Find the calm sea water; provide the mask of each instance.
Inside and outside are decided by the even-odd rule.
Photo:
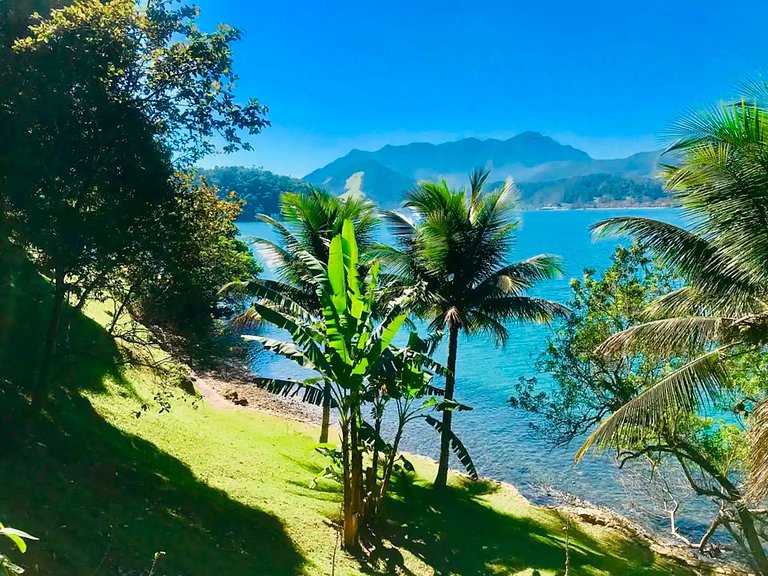
[[[589,457],[576,467],[571,464],[577,445],[553,449],[530,433],[531,415],[511,408],[508,402],[518,378],[535,376],[546,385],[550,380],[547,374],[537,374],[534,363],[546,343],[549,327],[534,325],[515,325],[506,348],[497,349],[488,337],[461,337],[458,351],[456,398],[474,407],[473,411],[460,413],[454,418],[455,428],[470,452],[481,475],[513,483],[527,496],[536,502],[552,502],[556,492],[562,491],[614,509],[637,519],[650,527],[663,528],[666,521],[650,516],[635,505],[636,495],[627,492],[613,459],[608,456]],[[546,282],[536,289],[535,295],[565,303],[570,299],[569,279],[581,276],[585,268],[604,270],[615,247],[626,240],[593,240],[589,228],[591,224],[615,215],[641,215],[679,224],[682,216],[675,209],[614,209],[609,210],[553,211],[523,212],[514,258],[521,259],[542,253],[558,254],[563,258],[566,274],[562,279]],[[404,442],[403,449],[435,457],[438,451],[438,436],[426,424],[415,422]],[[288,377],[299,374],[292,363],[267,353],[260,353],[254,362],[254,370],[263,376]],[[274,237],[268,227],[261,223],[241,223],[239,227],[244,237]],[[700,528],[703,510],[694,505],[685,517],[689,528]],[[439,359],[445,361],[445,347],[438,352]],[[460,469],[460,464],[454,460],[453,465]]]

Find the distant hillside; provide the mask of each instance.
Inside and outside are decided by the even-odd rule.
[[[266,170],[236,166],[225,166],[201,171],[210,182],[218,187],[222,198],[234,191],[238,198],[245,200],[246,204],[242,213],[238,219],[242,221],[254,221],[258,213],[272,214],[278,212],[278,203],[280,194],[285,191],[294,192],[308,190],[310,186],[301,180],[275,174]]]
[[[649,178],[631,178],[609,174],[592,174],[585,176],[579,176],[548,182],[527,182],[518,184],[521,205],[526,208],[555,207],[571,208],[649,205],[665,205],[669,203],[669,197],[658,180]]]
[[[304,180],[339,194],[345,193],[350,187],[361,192],[384,207],[398,205],[403,191],[414,185],[418,180],[444,178],[452,185],[461,185],[465,182],[467,173],[477,166],[491,168],[493,178],[501,180],[511,176],[517,182],[553,182],[580,176],[599,174],[620,176],[638,181],[655,177],[659,152],[640,153],[624,158],[601,160],[591,158],[587,153],[535,132],[525,132],[507,140],[469,138],[441,144],[416,143],[397,146],[388,145],[376,151],[355,150],[306,176]],[[629,184],[616,181],[604,185],[603,190],[608,191],[612,187],[620,194]]]

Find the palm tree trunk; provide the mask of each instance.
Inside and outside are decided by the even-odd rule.
[[[55,355],[60,325],[66,298],[66,291],[63,274],[57,271],[54,276],[54,294],[53,309],[49,320],[44,350],[36,387],[33,393],[31,408],[33,412],[39,412],[43,407],[48,394],[48,386],[50,378],[50,373]]]
[[[329,381],[326,381],[324,385],[321,428],[319,440],[319,443],[327,443],[329,435],[330,416],[331,406],[331,385]]]
[[[443,414],[441,438],[440,455],[438,469],[434,484],[435,489],[443,489],[447,484],[450,450],[450,437],[452,421],[452,411],[444,409]],[[445,395],[445,400],[453,400],[455,383],[456,366],[458,339],[458,326],[453,322],[449,324],[449,338],[447,363],[448,373],[446,376]]]

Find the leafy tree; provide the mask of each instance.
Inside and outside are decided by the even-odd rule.
[[[391,343],[408,316],[413,289],[383,303],[380,302],[379,265],[373,262],[364,279],[359,276],[358,248],[352,222],[346,219],[341,232],[330,241],[328,265],[305,251],[296,253],[310,272],[320,305],[320,316],[266,283],[252,286],[259,299],[252,307],[262,319],[291,332],[292,342],[282,342],[259,336],[246,337],[262,343],[265,348],[288,358],[302,366],[312,369],[319,375],[303,381],[281,380],[262,380],[261,385],[272,391],[287,394],[302,393],[305,400],[318,402],[324,395],[323,383],[332,382],[331,393],[339,412],[341,432],[341,450],[327,449],[339,468],[343,487],[344,545],[348,550],[358,548],[360,524],[365,521],[366,499],[363,463],[366,442],[380,442],[363,418],[363,405],[381,387],[381,383],[404,390],[423,389],[431,377],[425,369],[438,367],[417,348],[394,348]],[[380,321],[376,321],[374,310],[380,306],[384,309]]]
[[[677,288],[679,281],[635,243],[629,248],[617,247],[610,266],[601,277],[592,270],[586,270],[583,279],[572,281],[573,300],[570,305],[573,312],[553,333],[537,364],[537,370],[553,375],[553,384],[541,385],[534,379],[521,379],[511,403],[538,416],[532,424],[534,431],[554,444],[567,444],[589,432],[609,414],[616,412],[687,360],[685,355],[669,358],[646,354],[606,356],[598,351],[599,345],[613,334],[642,322],[648,305]],[[612,446],[622,467],[631,462],[650,464],[643,477],[646,482],[656,481],[662,490],[663,501],[649,503],[661,506],[670,520],[670,533],[701,552],[715,552],[710,542],[716,531],[727,530],[749,558],[754,555],[747,542],[754,538],[760,540],[760,526],[764,520],[760,512],[742,506],[743,488],[736,479],[743,475],[748,461],[747,438],[744,419],[746,406],[755,392],[756,382],[765,377],[765,369],[754,356],[730,365],[729,369],[735,376],[729,393],[717,395],[718,414],[709,418],[679,410],[667,412],[663,421],[645,424],[634,438],[616,438]],[[685,492],[670,487],[678,485],[678,478],[687,485],[687,491],[717,503],[708,528],[696,543],[681,532],[676,522]],[[640,500],[647,503],[650,498],[647,482]]]
[[[254,134],[266,125],[265,108],[254,100],[243,106],[234,101],[231,43],[239,37],[238,31],[223,25],[209,35],[196,28],[197,9],[184,7],[172,11],[168,2],[152,2],[146,7],[131,0],[79,0],[31,26],[29,36],[11,42],[6,35],[2,48],[3,74],[0,96],[0,122],[4,127],[4,137],[0,143],[0,185],[3,208],[3,242],[9,237],[35,255],[40,271],[51,278],[55,296],[33,403],[38,408],[46,396],[50,369],[66,304],[72,295],[82,303],[90,295],[103,289],[153,235],[147,233],[153,219],[175,202],[171,176],[171,159],[180,166],[214,150],[210,140],[215,136],[223,138],[225,151],[247,144],[239,136],[241,128]],[[14,32],[14,12],[3,14],[3,32]]]
[[[225,311],[217,309],[221,302],[220,288],[229,282],[243,282],[251,280],[260,273],[261,269],[245,243],[238,239],[238,229],[234,223],[242,207],[242,203],[232,198],[225,200],[219,199],[216,189],[189,173],[178,173],[173,180],[176,193],[173,201],[146,232],[153,237],[145,253],[133,255],[135,265],[127,267],[111,291],[111,295],[121,294],[119,300],[124,304],[114,314],[113,327],[126,307],[146,324],[161,326],[187,339],[187,351],[198,361],[211,352],[208,346],[212,331],[211,324],[214,317],[224,315]]]
[[[415,213],[416,221],[398,212],[388,212],[387,218],[395,238],[395,247],[382,247],[377,251],[393,278],[395,291],[405,286],[423,285],[425,289],[415,309],[417,315],[430,321],[430,331],[448,331],[448,349],[445,400],[452,401],[454,397],[459,332],[472,333],[483,332],[491,334],[501,346],[508,340],[508,322],[547,322],[568,312],[564,307],[556,303],[526,295],[526,291],[540,281],[558,276],[561,272],[559,258],[543,254],[517,263],[509,260],[517,225],[513,187],[510,182],[494,192],[486,192],[484,187],[490,172],[477,170],[470,177],[470,186],[464,190],[451,190],[446,183],[423,182],[406,196],[404,206]],[[446,485],[451,444],[455,437],[452,432],[452,411],[445,411],[442,418],[440,459],[435,485],[442,488]]]
[[[685,118],[676,126],[678,139],[668,150],[676,162],[664,168],[663,177],[692,223],[689,230],[646,218],[615,218],[599,224],[599,231],[629,234],[646,244],[665,264],[685,279],[686,285],[654,301],[647,311],[646,321],[611,336],[601,347],[602,353],[615,355],[641,353],[673,357],[685,351],[691,360],[661,378],[604,420],[581,448],[579,458],[592,446],[602,447],[642,440],[645,429],[661,426],[670,413],[696,414],[709,405],[716,404],[719,392],[732,388],[731,360],[748,352],[763,354],[768,338],[765,288],[768,277],[768,233],[764,224],[768,203],[767,189],[765,84],[746,85],[743,100]],[[768,494],[768,421],[765,417],[765,387],[751,398],[759,403],[748,421],[753,428],[752,477],[752,499],[759,500]],[[745,536],[759,573],[768,574],[768,561],[758,538]]]
[[[261,238],[254,240],[267,263],[275,268],[280,281],[257,280],[257,282],[288,295],[315,315],[319,315],[323,306],[313,283],[313,271],[308,268],[301,255],[306,252],[321,262],[328,263],[331,239],[341,233],[343,224],[347,219],[353,222],[358,248],[363,255],[372,247],[374,233],[379,223],[373,203],[357,198],[342,199],[322,190],[311,188],[307,193],[284,192],[280,199],[280,221],[261,213],[256,217],[271,226],[280,238],[279,244]],[[330,417],[330,383],[326,383],[320,442],[327,442]],[[365,271],[362,267],[360,272],[364,275]]]

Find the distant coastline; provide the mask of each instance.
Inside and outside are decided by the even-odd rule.
[[[598,210],[612,210],[665,209],[675,208],[679,206],[673,203],[655,204],[616,204],[610,203],[606,204],[585,206],[560,206],[556,205],[550,206],[525,206],[520,209],[523,211],[575,211]]]

